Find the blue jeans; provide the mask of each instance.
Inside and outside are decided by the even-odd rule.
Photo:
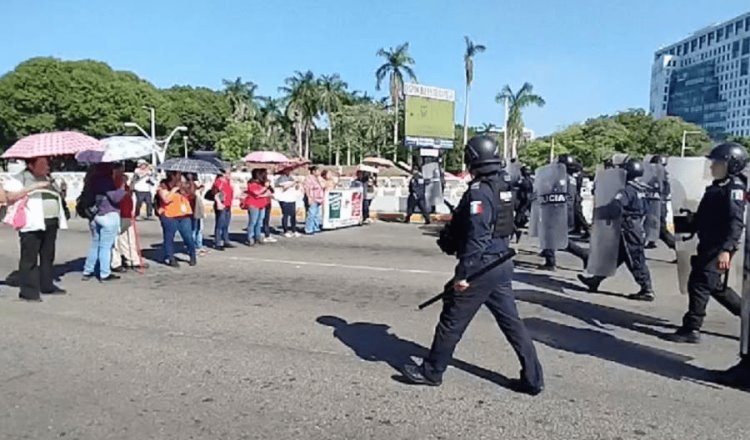
[[[84,275],[92,275],[95,271],[97,261],[99,264],[99,275],[101,279],[109,277],[111,273],[111,255],[114,244],[120,229],[120,215],[116,212],[112,212],[101,216],[97,216],[90,222],[89,226],[92,238],[89,252],[85,261],[83,271]]]
[[[262,239],[262,233],[263,220],[265,216],[265,209],[254,208],[252,207],[248,209],[247,243],[252,244],[259,241]]]
[[[215,211],[216,218],[214,240],[215,246],[220,247],[229,244],[229,227],[231,220],[231,208],[223,208],[225,209]]]
[[[196,249],[203,249],[203,219],[197,218],[192,218],[191,221],[192,232],[192,236],[194,243]]]
[[[192,218],[186,217],[169,218],[161,215],[161,220],[163,232],[164,261],[171,262],[174,260],[174,238],[178,231],[187,249],[187,253],[193,259],[196,254],[195,247],[192,236]]]
[[[320,211],[321,205],[318,203],[312,202],[314,203],[310,203],[307,214],[305,225],[305,233],[310,234],[320,232],[321,228],[320,221]]]

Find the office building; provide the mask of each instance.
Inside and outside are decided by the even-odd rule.
[[[730,20],[704,28],[685,39],[656,51],[652,72],[650,99],[650,112],[655,117],[676,116],[703,127],[713,138],[721,138],[730,135],[750,137],[750,12]]]

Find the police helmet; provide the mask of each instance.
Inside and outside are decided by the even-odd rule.
[[[626,180],[631,181],[639,177],[643,176],[644,170],[641,161],[634,159],[629,159],[621,166],[626,172]]]
[[[723,161],[727,163],[727,171],[729,175],[738,175],[743,172],[748,163],[748,154],[745,148],[738,143],[731,142],[727,142],[714,147],[706,157],[711,160],[716,161]]]
[[[658,155],[653,155],[650,159],[650,163],[653,164],[659,164],[666,167],[667,165],[667,157],[665,156],[660,155],[656,154]]]
[[[582,167],[581,165],[574,156],[567,154],[563,154],[558,157],[558,163],[565,165],[567,172],[570,174],[581,171]]]
[[[465,148],[464,161],[467,166],[471,169],[484,165],[497,164],[502,165],[504,161],[500,158],[496,141],[492,137],[484,135],[479,135],[471,138],[468,142]]]

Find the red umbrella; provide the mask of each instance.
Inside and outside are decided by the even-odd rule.
[[[104,145],[98,140],[92,137],[76,132],[68,131],[55,132],[35,134],[22,138],[2,154],[2,159],[28,159],[38,157],[73,155],[83,151],[104,151]]]

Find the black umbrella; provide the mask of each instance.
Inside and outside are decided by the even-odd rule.
[[[185,173],[206,174],[210,174],[217,175],[222,173],[221,169],[216,165],[208,161],[195,159],[183,158],[176,158],[172,159],[168,159],[157,168],[164,171],[172,171]]]

